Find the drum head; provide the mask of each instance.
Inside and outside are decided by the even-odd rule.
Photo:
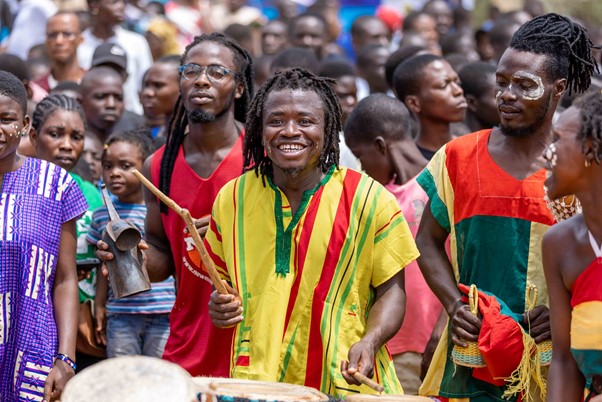
[[[249,380],[218,378],[197,377],[192,380],[198,391],[202,396],[201,400],[209,402],[225,401],[267,401],[282,402],[297,401],[301,402],[310,401],[322,401],[326,402],[330,400],[328,396],[312,388],[303,386],[284,383],[265,382]]]
[[[196,401],[196,393],[190,375],[179,366],[157,358],[142,356],[124,356],[105,360],[85,369],[68,382],[61,396],[61,402],[124,402],[191,402]]]
[[[360,402],[375,402],[377,401],[384,402],[433,402],[433,399],[426,397],[407,395],[368,395],[356,394],[354,395],[350,395],[345,398],[345,401]]]

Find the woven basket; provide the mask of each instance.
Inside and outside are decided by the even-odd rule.
[[[478,342],[468,341],[466,347],[455,345],[454,346],[451,353],[453,362],[458,365],[466,367],[477,368],[485,367],[486,365],[478,347]],[[476,285],[472,284],[469,291],[469,303],[470,311],[476,316],[478,313],[478,291]]]
[[[551,364],[552,354],[552,340],[545,340],[537,345],[537,352],[539,355],[539,361],[541,366],[548,366]],[[538,295],[538,290],[536,286],[532,284],[530,284],[527,289],[527,309],[528,311],[536,307]]]

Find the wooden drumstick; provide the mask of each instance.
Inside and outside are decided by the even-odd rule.
[[[131,171],[140,181],[148,189],[164,203],[184,220],[187,228],[192,237],[203,264],[207,270],[211,280],[218,293],[223,294],[229,294],[224,284],[222,283],[221,278],[208,254],[201,238],[194,224],[194,221],[189,211],[185,208],[181,208],[178,204],[163,193],[156,187],[143,175],[136,169],[132,169]]]
[[[366,376],[358,371],[352,374],[354,378],[363,384],[366,385],[376,391],[380,393],[384,392],[384,387]]]

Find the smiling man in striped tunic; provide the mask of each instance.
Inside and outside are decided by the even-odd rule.
[[[383,385],[386,393],[402,393],[390,355],[384,345],[398,330],[403,320],[405,301],[403,268],[419,256],[409,228],[393,196],[379,184],[364,174],[338,166],[338,134],[341,129],[341,110],[329,79],[319,78],[305,70],[296,68],[279,73],[268,80],[255,98],[248,114],[244,147],[246,173],[228,184],[220,191],[213,208],[212,219],[205,241],[210,254],[222,276],[232,287],[229,295],[213,293],[209,307],[213,322],[217,327],[237,326],[231,353],[231,373],[233,377],[270,381],[279,381],[310,386],[332,395],[340,396],[355,393],[375,393],[354,379],[353,372],[359,371]]]

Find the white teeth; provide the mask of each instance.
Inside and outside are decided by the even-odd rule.
[[[291,145],[287,144],[286,145],[282,145],[278,147],[278,149],[284,152],[294,152],[302,150],[304,148],[302,145],[292,144]]]

